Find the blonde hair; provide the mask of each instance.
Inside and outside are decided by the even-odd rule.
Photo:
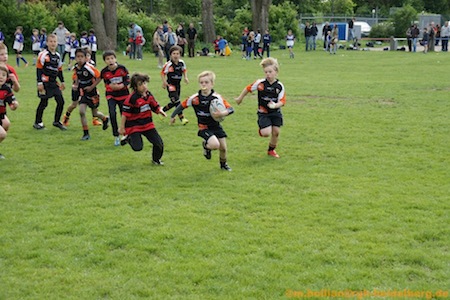
[[[264,59],[263,59],[260,64],[263,68],[265,68],[269,66],[273,66],[274,69],[277,73],[279,70],[279,65],[277,60],[271,57],[269,57]]]
[[[212,84],[214,84],[216,76],[214,72],[210,71],[205,71],[201,72],[197,77],[199,82],[200,80],[200,78],[207,77],[211,80]]]

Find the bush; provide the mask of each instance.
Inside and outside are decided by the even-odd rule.
[[[380,23],[372,26],[369,36],[371,38],[389,38],[394,35],[394,30],[393,23],[391,22],[383,22],[385,23]]]

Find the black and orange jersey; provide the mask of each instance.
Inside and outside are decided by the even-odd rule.
[[[84,93],[84,88],[92,85],[96,80],[96,79],[100,77],[100,73],[98,69],[97,69],[92,65],[88,63],[85,63],[85,64],[81,66],[77,66],[74,70],[78,83],[78,88],[82,94],[90,97],[95,96],[97,96],[97,89],[95,88],[91,91],[88,93]]]
[[[267,106],[270,101],[275,103],[282,102],[284,106],[286,102],[284,85],[278,80],[271,84],[265,79],[259,79],[254,82],[246,87],[247,91],[250,92],[258,91],[258,112],[262,113],[266,113],[275,112],[280,110],[279,108],[275,109],[272,109]]]
[[[190,106],[193,107],[197,117],[199,129],[206,129],[209,127],[214,127],[219,126],[219,122],[215,121],[212,117],[209,109],[211,101],[215,99],[222,100],[226,108],[231,108],[231,106],[226,100],[222,98],[222,96],[216,93],[212,90],[210,94],[206,96],[202,95],[200,90],[198,93],[194,94],[182,102],[181,101],[181,105],[184,109]]]
[[[6,114],[6,105],[11,105],[13,101],[15,101],[16,100],[14,95],[10,87],[5,83],[0,88],[0,119],[3,119]],[[0,124],[1,126],[1,121]]]
[[[46,49],[40,52],[36,63],[37,77],[37,82],[46,85],[58,85],[56,80],[58,77],[62,83],[64,80],[62,69],[62,64],[59,52],[56,52],[53,53]]]
[[[125,127],[126,134],[129,135],[136,132],[142,132],[150,130],[155,128],[152,117],[152,111],[156,113],[159,111],[160,107],[158,103],[150,92],[148,92],[144,95],[134,92],[124,101],[123,106],[123,111],[122,115],[126,118]]]
[[[161,75],[163,75],[167,76],[167,83],[173,85],[179,85],[182,79],[183,74],[187,73],[186,65],[183,60],[179,60],[178,64],[175,64],[172,60],[168,60],[170,61],[166,62],[161,71]]]
[[[117,101],[122,101],[126,99],[129,95],[129,91],[128,86],[130,82],[129,73],[126,67],[122,65],[118,64],[114,70],[110,70],[108,67],[103,68],[101,72],[101,77],[105,83],[106,95],[106,99],[113,99]],[[110,84],[123,84],[124,86],[121,90],[112,90]]]

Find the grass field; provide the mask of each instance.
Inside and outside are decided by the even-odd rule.
[[[151,145],[146,141],[143,152],[134,152],[128,147],[114,147],[111,132],[91,127],[91,141],[81,142],[82,130],[75,112],[68,131],[62,132],[51,126],[55,105],[52,99],[43,117],[47,130],[37,131],[32,128],[36,106],[35,70],[31,67],[18,69],[22,90],[16,94],[21,106],[8,114],[12,123],[8,137],[0,146],[0,152],[7,158],[0,162],[2,185],[0,200],[0,299],[217,299],[349,298],[342,295],[320,294],[319,291],[369,291],[359,299],[391,299],[394,291],[415,293],[403,298],[428,299],[448,295],[450,283],[450,108],[449,53],[428,53],[339,51],[335,56],[320,51],[305,53],[297,47],[294,61],[283,51],[272,51],[282,65],[279,77],[287,89],[287,104],[283,109],[285,123],[277,150],[281,157],[278,161],[266,155],[268,140],[258,137],[256,121],[256,96],[248,96],[239,107],[233,101],[245,86],[263,75],[258,61],[242,61],[238,52],[227,58],[186,58],[191,84],[182,86],[182,98],[199,90],[195,75],[207,69],[217,72],[216,90],[234,105],[236,112],[223,122],[228,138],[230,172],[220,171],[217,151],[210,162],[204,159],[192,108],[186,111],[189,125],[168,126],[168,120],[155,119],[155,124],[165,143],[164,167],[153,166],[150,162]],[[161,86],[156,59],[148,53],[143,61],[131,61],[121,55],[118,60],[132,71],[146,72],[152,77],[150,88],[161,105],[169,101]],[[70,101],[70,91],[65,90],[66,106]],[[100,111],[108,111],[103,97]],[[70,73],[65,70],[66,82]],[[16,60],[10,55],[10,64]]]

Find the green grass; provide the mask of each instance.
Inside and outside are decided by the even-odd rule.
[[[38,99],[35,95],[35,70],[31,67],[18,69],[22,90],[16,94],[21,105],[17,111],[8,113],[12,123],[8,137],[0,146],[0,152],[8,158],[0,163],[2,186],[0,201],[0,299],[282,299],[292,295],[287,291],[354,290],[378,290],[447,291],[450,284],[449,224],[450,176],[450,110],[447,53],[428,53],[340,51],[336,56],[322,52],[305,53],[297,47],[295,60],[289,60],[286,52],[272,51],[281,63],[280,79],[287,89],[287,105],[283,109],[285,120],[278,149],[281,159],[276,160],[266,155],[268,140],[258,137],[256,121],[256,96],[248,96],[239,107],[233,102],[245,85],[264,75],[257,61],[242,61],[238,52],[227,58],[186,58],[191,83],[182,85],[182,98],[197,91],[196,75],[207,68],[217,73],[216,90],[234,105],[236,112],[224,121],[223,126],[228,134],[229,162],[233,172],[221,172],[216,151],[211,161],[204,160],[192,108],[185,112],[190,124],[171,126],[155,117],[155,124],[165,143],[164,167],[150,165],[151,146],[147,141],[142,152],[134,152],[128,147],[114,147],[111,132],[91,127],[91,141],[81,143],[82,129],[75,112],[67,133],[51,127],[55,104],[52,99],[43,117],[48,130],[37,131],[32,128]],[[141,63],[118,57],[131,71],[144,71],[152,77],[150,88],[161,105],[168,103],[167,94],[161,87],[156,59],[148,53]],[[102,99],[100,110],[107,113],[106,102]],[[65,90],[66,103],[70,103],[70,92]]]

